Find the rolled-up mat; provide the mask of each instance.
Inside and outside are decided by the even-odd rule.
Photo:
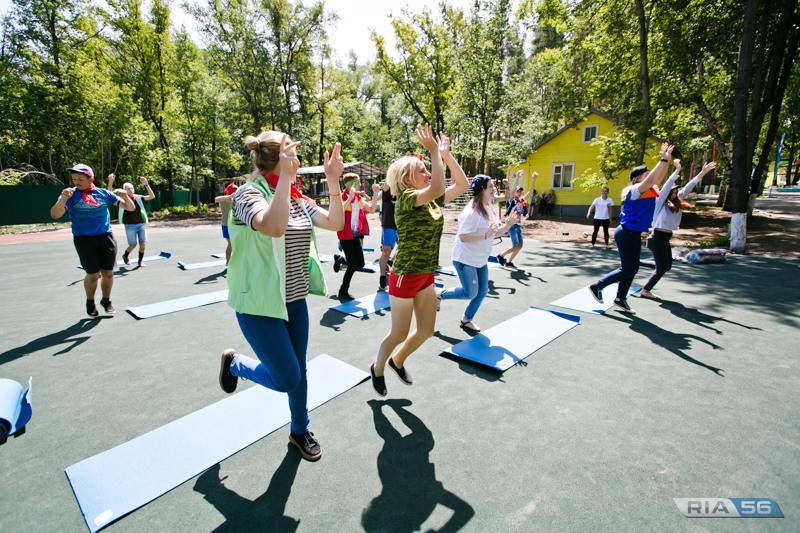
[[[211,304],[219,303],[227,300],[228,296],[228,290],[221,290],[172,300],[134,307],[127,307],[126,311],[138,319],[145,319],[190,309]]]
[[[23,391],[22,385],[15,381],[10,379],[0,378],[0,441],[4,440],[26,426],[32,415],[31,396],[32,376],[28,383],[28,389]]]
[[[592,295],[588,287],[584,287],[557,300],[550,303],[550,305],[574,310],[599,314],[603,314],[613,306],[613,302],[616,296],[618,285],[615,283],[604,288],[602,292],[604,303],[597,302]],[[633,286],[628,290],[628,296],[637,292],[642,289],[637,286]]]
[[[286,394],[275,392],[260,386],[253,386],[118,446],[68,467],[65,471],[89,530],[94,532],[119,519],[289,423],[290,415]],[[370,378],[366,372],[323,353],[307,363],[308,409],[312,410]]]
[[[524,312],[449,348],[443,351],[455,356],[491,367],[502,372],[508,369],[579,324],[581,317],[564,313],[536,308],[530,308]]]

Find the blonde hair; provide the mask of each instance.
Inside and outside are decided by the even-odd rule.
[[[393,196],[398,196],[404,190],[414,186],[413,178],[416,171],[417,164],[420,162],[420,159],[414,156],[405,156],[398,159],[392,163],[387,171],[386,182],[389,186]]]
[[[245,137],[244,142],[245,146],[251,151],[250,154],[251,161],[255,171],[247,177],[248,181],[252,181],[263,172],[269,172],[274,170],[279,164],[279,159],[281,143],[284,134],[280,132],[272,130],[260,132],[257,137],[249,136]],[[287,136],[287,141],[291,143],[291,138]]]

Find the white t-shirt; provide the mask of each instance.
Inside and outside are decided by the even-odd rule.
[[[595,199],[592,204],[594,207],[594,219],[603,220],[610,219],[610,209],[614,204],[610,197],[607,197],[604,201],[602,196]]]
[[[458,236],[454,244],[452,255],[452,259],[461,263],[478,268],[482,267],[487,264],[489,255],[491,255],[493,240],[493,235],[486,239],[464,243]],[[484,205],[489,216],[488,220],[482,216],[480,212],[474,210],[472,200],[467,204],[459,215],[457,235],[467,234],[484,233],[489,231],[491,224],[499,220],[489,204]]]

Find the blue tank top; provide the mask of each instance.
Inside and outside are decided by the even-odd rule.
[[[653,187],[644,192],[636,199],[631,199],[631,190],[627,194],[620,215],[620,223],[624,229],[641,232],[645,232],[649,230],[653,217],[658,193]]]

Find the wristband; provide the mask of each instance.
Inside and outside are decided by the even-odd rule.
[[[668,162],[670,161],[666,158],[661,158],[660,161],[663,162]]]

